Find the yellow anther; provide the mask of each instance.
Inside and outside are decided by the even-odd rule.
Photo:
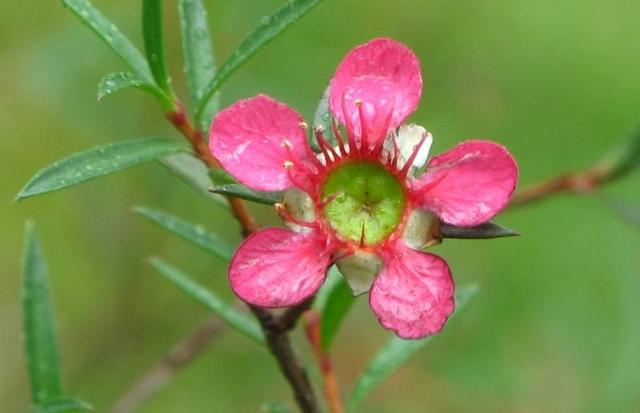
[[[354,100],[354,105],[359,106],[361,106],[363,103],[362,99],[359,98]]]
[[[290,140],[286,139],[283,139],[281,143],[282,146],[288,149],[292,149],[293,147],[293,146]]]
[[[299,123],[299,127],[304,130],[306,130],[308,128],[308,124],[305,122],[303,121]]]
[[[283,162],[283,166],[285,169],[289,169],[293,168],[294,164],[294,163],[288,160]]]

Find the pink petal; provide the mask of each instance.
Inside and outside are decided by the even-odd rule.
[[[414,111],[420,99],[422,88],[422,82],[419,60],[407,46],[388,38],[378,38],[352,49],[338,67],[330,85],[330,109],[340,122],[346,125],[355,135],[360,136],[361,132],[359,112],[355,102],[361,99],[371,147],[378,140],[384,138],[389,131],[399,126],[408,115]],[[384,124],[391,110],[391,119],[389,125]]]
[[[468,141],[458,145],[451,150],[434,157],[428,164],[425,174],[412,184],[418,204],[432,211],[446,223],[459,226],[474,226],[488,221],[506,206],[515,189],[518,175],[518,167],[512,155],[501,145],[488,141]]]
[[[440,257],[410,249],[401,242],[397,242],[395,250],[383,256],[384,264],[370,292],[370,306],[384,327],[393,331],[400,337],[408,339],[416,339],[439,332],[454,309],[454,283],[447,263]]]
[[[327,248],[325,239],[317,233],[296,233],[282,228],[268,228],[252,235],[240,245],[231,262],[229,270],[229,278],[232,289],[241,299],[251,304],[262,307],[282,307],[295,305],[303,301],[315,293],[325,280],[326,272],[330,262],[331,251]]]
[[[254,189],[270,191],[287,189],[293,185],[284,166],[285,161],[293,161],[299,171],[308,158],[306,134],[300,127],[303,118],[295,111],[284,104],[280,103],[265,95],[259,95],[255,97],[240,101],[219,113],[211,124],[209,146],[212,154],[221,164],[223,168],[244,184]],[[285,140],[292,145],[289,153],[283,143]]]

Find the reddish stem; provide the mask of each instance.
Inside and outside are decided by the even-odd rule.
[[[174,126],[191,144],[197,157],[201,159],[211,169],[219,168],[220,164],[211,154],[202,132],[193,127],[182,105],[178,103],[176,111],[167,113],[167,118]],[[233,214],[242,226],[242,231],[244,238],[258,230],[258,227],[243,201],[237,198],[228,197],[228,200]]]
[[[306,324],[305,329],[308,340],[311,344],[322,373],[324,384],[324,389],[325,397],[329,406],[331,413],[342,413],[343,409],[339,393],[339,389],[336,376],[334,372],[331,359],[328,353],[322,348],[321,339],[321,330],[320,315],[316,312],[311,310],[305,313],[305,318]]]

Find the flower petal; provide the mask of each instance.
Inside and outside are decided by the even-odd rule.
[[[232,289],[243,301],[262,307],[282,307],[295,305],[303,301],[315,293],[324,281],[332,252],[327,246],[324,238],[315,232],[310,234],[298,233],[279,228],[268,228],[252,235],[241,244],[231,262],[229,270],[229,278]]]
[[[422,92],[422,82],[419,60],[407,46],[388,38],[379,38],[357,47],[350,51],[338,67],[330,85],[330,111],[358,137],[361,133],[361,124],[357,100],[361,101],[369,138],[370,145],[374,145],[379,139],[383,139],[389,131],[398,127],[407,116],[415,110]],[[389,124],[385,125],[390,112],[391,116]]]
[[[302,170],[308,156],[306,134],[300,125],[303,119],[298,113],[286,105],[264,95],[259,95],[255,97],[240,101],[219,113],[211,124],[209,146],[212,154],[221,164],[223,168],[244,184],[256,190],[274,191],[287,189],[293,185],[290,179],[290,175],[284,166],[285,161],[293,162],[294,167]],[[290,150],[285,147],[285,140],[289,144]]]
[[[384,265],[370,292],[370,306],[384,327],[393,331],[400,337],[408,339],[416,339],[439,332],[454,309],[454,285],[448,265],[442,258],[431,254],[416,251],[405,246],[402,242],[398,242],[395,247],[395,251],[387,253],[383,256]]]
[[[468,141],[458,145],[450,150],[433,158],[428,164],[426,172],[416,181],[412,183],[414,194],[417,199],[418,204],[432,211],[444,222],[458,226],[475,226],[488,221],[506,206],[517,185],[518,168],[514,159],[504,146],[488,141]]]

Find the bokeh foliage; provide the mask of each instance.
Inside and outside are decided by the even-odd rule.
[[[237,229],[223,210],[197,195],[156,164],[147,166],[17,206],[9,203],[32,172],[72,153],[105,143],[140,136],[164,136],[174,134],[151,98],[131,91],[95,102],[95,84],[105,72],[122,70],[121,64],[55,1],[40,3],[37,12],[13,2],[3,7],[4,24],[0,26],[0,63],[3,176],[1,187],[6,203],[0,207],[5,224],[0,253],[3,277],[0,292],[3,327],[0,338],[0,411],[24,411],[29,398],[20,345],[19,262],[24,217],[37,217],[53,278],[67,386],[102,410],[138,373],[164,354],[168,346],[207,319],[207,313],[157,276],[144,262],[150,254],[160,253],[229,298],[223,263],[190,248],[177,239],[157,231],[129,210],[132,205],[149,205],[201,223],[233,243],[238,241]],[[640,100],[639,6],[627,1],[442,1],[346,2],[327,0],[298,25],[253,58],[224,86],[223,105],[263,91],[300,109],[309,120],[337,62],[353,45],[384,34],[411,45],[421,59],[426,83],[423,102],[412,119],[427,126],[435,135],[434,151],[442,151],[465,137],[488,137],[508,145],[521,165],[522,184],[592,163],[638,120]],[[640,333],[638,231],[606,210],[597,198],[563,196],[500,216],[497,221],[524,233],[524,238],[480,242],[450,240],[436,251],[448,259],[459,284],[478,283],[481,288],[461,317],[368,402],[366,411],[496,411],[528,409],[532,411],[633,411],[639,407]],[[213,404],[221,411],[253,411],[262,400],[289,398],[283,380],[273,380],[275,366],[265,352],[241,335],[227,334],[144,410],[150,412],[209,411]],[[366,300],[358,300],[336,340],[335,356],[339,377],[345,388],[387,337],[366,308]],[[224,59],[254,25],[282,3],[277,1],[207,2],[219,62]],[[178,14],[166,1],[166,52],[176,91],[187,96],[181,73]],[[94,2],[136,41],[139,30],[139,3],[122,1]],[[606,194],[638,202],[638,174],[605,189]],[[276,223],[275,215],[267,208],[255,207],[263,223]]]

